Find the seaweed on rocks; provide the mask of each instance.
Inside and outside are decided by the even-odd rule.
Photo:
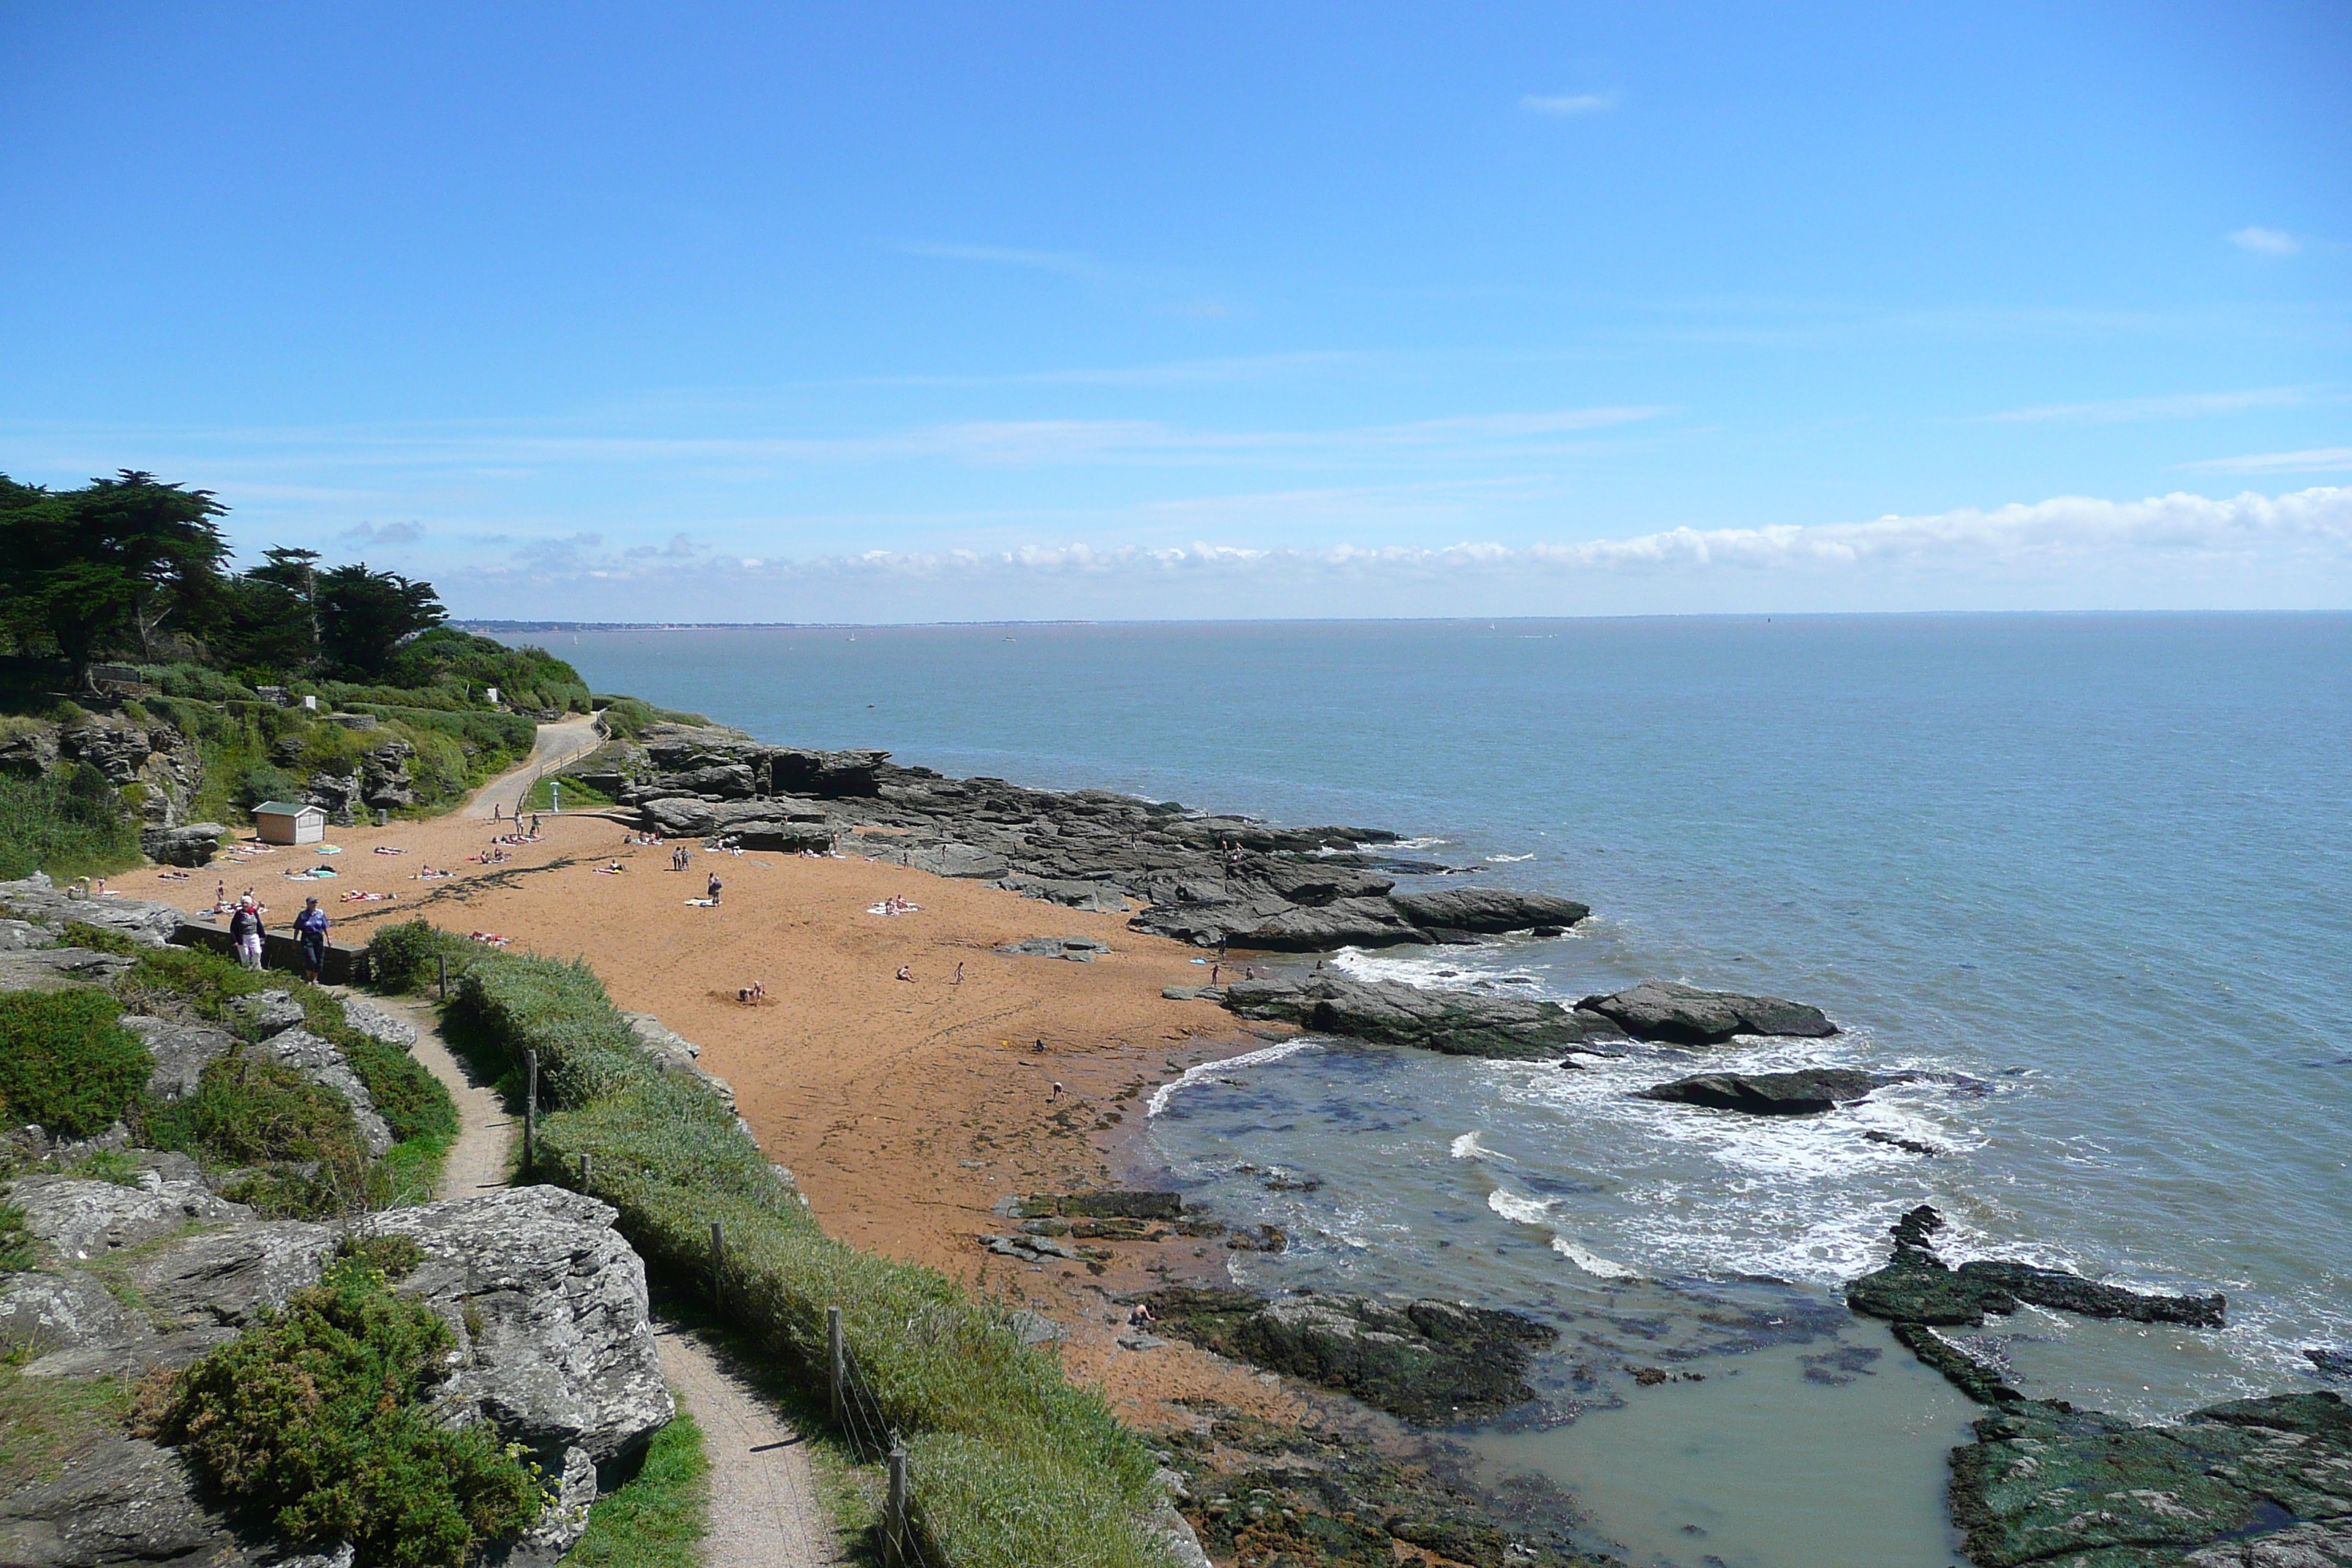
[[[1475,1475],[1469,1455],[1426,1440],[1392,1455],[1367,1437],[1340,1432],[1330,1426],[1278,1425],[1212,1405],[1188,1431],[1160,1434],[1170,1467],[1181,1479],[1177,1505],[1215,1561],[1341,1568],[1391,1568],[1400,1545],[1416,1547],[1473,1568],[1588,1568],[1570,1535],[1570,1510],[1566,1499],[1534,1477],[1504,1482]]]
[[[1241,1290],[1172,1287],[1144,1298],[1168,1333],[1232,1358],[1339,1391],[1407,1420],[1427,1426],[1450,1425],[1497,1414],[1536,1396],[1522,1378],[1532,1348],[1556,1342],[1559,1331],[1511,1312],[1427,1300],[1397,1304],[1363,1297],[1304,1293],[1273,1300]]]
[[[1891,1231],[1897,1247],[1890,1263],[1848,1285],[1847,1302],[1856,1311],[1895,1321],[1934,1326],[1980,1326],[1988,1314],[2007,1315],[2025,1302],[2093,1317],[2218,1328],[2223,1324],[2225,1301],[2221,1294],[2173,1296],[2138,1292],[2091,1281],[2068,1272],[2012,1261],[1983,1260],[1962,1263],[1956,1270],[1933,1254],[1932,1235],[1943,1223],[1932,1207],[1921,1205],[1906,1214]]]
[[[2057,1403],[2021,1402],[2003,1406],[1973,1424],[1977,1441],[1954,1450],[1949,1494],[1954,1522],[1965,1532],[1967,1553],[1981,1568],[2047,1563],[2056,1568],[2334,1568],[2352,1561],[2352,1409],[2333,1393],[2307,1393],[2231,1401],[2195,1411],[2176,1425],[2141,1426]]]

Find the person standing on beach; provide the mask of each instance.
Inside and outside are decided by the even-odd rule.
[[[262,968],[263,921],[249,894],[230,916],[229,931],[237,962],[245,968],[257,971]]]
[[[306,899],[305,910],[296,917],[294,924],[301,956],[303,979],[317,984],[322,973],[330,922],[315,896]]]
[[[719,904],[722,891],[722,881],[715,871],[709,875],[707,887],[707,896],[710,904],[715,907]]]

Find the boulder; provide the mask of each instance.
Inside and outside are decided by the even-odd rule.
[[[1064,880],[1015,874],[996,879],[987,885],[1018,892],[1024,897],[1088,911],[1125,913],[1132,907],[1129,900],[1117,889],[1105,884],[1080,880]]]
[[[20,920],[0,919],[0,952],[29,952],[55,947],[58,940],[56,932],[44,926]]]
[[[145,1304],[151,1321],[165,1333],[192,1336],[194,1353],[239,1331],[265,1311],[281,1309],[293,1293],[316,1283],[337,1245],[337,1232],[329,1225],[293,1221],[249,1221],[219,1230],[201,1232],[131,1259],[121,1266],[123,1275]]]
[[[121,1301],[93,1273],[69,1268],[58,1272],[21,1272],[0,1275],[0,1339],[25,1359],[25,1376],[91,1375],[110,1368],[122,1352],[155,1339],[157,1333],[142,1314]]]
[[[1497,889],[1466,888],[1391,896],[1391,902],[1413,925],[1478,934],[1489,934],[1539,928],[1569,929],[1590,916],[1590,906],[1563,898]]]
[[[1982,1568],[2007,1568],[2030,1563],[2119,1568],[2333,1568],[2352,1563],[2352,1412],[2336,1394],[2321,1392],[2235,1400],[2199,1409],[2176,1424],[2147,1426],[2059,1404],[2023,1402],[1990,1413],[1975,1423],[1976,1442],[1953,1451],[1949,1490],[1954,1521],[1965,1532],[1966,1555]]]
[[[1011,868],[1003,857],[964,843],[942,842],[931,845],[910,846],[902,852],[902,863],[914,869],[946,878],[986,880],[1003,878]]]
[[[736,1110],[736,1096],[730,1085],[699,1065],[700,1047],[664,1026],[656,1016],[647,1014],[625,1013],[621,1015],[641,1046],[663,1071],[691,1076],[714,1090],[731,1115]]]
[[[374,1040],[404,1050],[413,1049],[418,1037],[418,1027],[412,1019],[388,1007],[354,994],[342,997],[341,1003],[345,1022],[351,1028]]]
[[[0,992],[58,990],[79,984],[107,981],[131,969],[133,960],[85,948],[57,946],[40,950],[0,952]]]
[[[199,868],[209,864],[219,851],[222,840],[229,835],[229,828],[218,823],[206,822],[174,827],[145,829],[141,834],[141,849],[152,861],[186,868]]]
[[[349,1104],[358,1131],[371,1155],[380,1158],[394,1143],[390,1130],[373,1105],[372,1096],[336,1045],[300,1027],[290,1027],[273,1034],[250,1049],[295,1069],[314,1083],[336,1092]]]
[[[247,1220],[253,1217],[251,1209],[220,1199],[197,1181],[165,1181],[152,1171],[139,1186],[67,1176],[35,1176],[16,1181],[8,1190],[8,1202],[24,1209],[26,1232],[48,1243],[63,1259],[84,1260],[166,1237],[195,1223]]]
[[[446,1398],[469,1405],[506,1438],[532,1447],[551,1474],[561,1473],[576,1449],[595,1465],[608,1465],[637,1451],[676,1410],[651,1331],[643,1261],[612,1226],[618,1211],[591,1197],[550,1186],[530,1186],[420,1207],[383,1211],[362,1223],[370,1236],[404,1236],[418,1244],[425,1258],[395,1287],[429,1303],[447,1320],[463,1362],[443,1390]]]
[[[53,1474],[0,1497],[0,1561],[16,1568],[128,1568],[166,1564],[187,1568],[257,1568],[266,1563],[295,1568],[297,1562],[242,1542],[209,1507],[197,1481],[177,1453],[115,1429],[89,1440]]]
[[[1337,1389],[1419,1425],[1451,1425],[1495,1415],[1534,1397],[1523,1376],[1531,1349],[1556,1342],[1558,1331],[1513,1313],[1435,1300],[1396,1303],[1363,1297],[1305,1294],[1271,1300],[1244,1291],[1180,1288],[1157,1290],[1146,1299],[1166,1332],[1232,1358]]]
[[[1033,938],[997,946],[995,951],[1008,955],[1054,958],[1090,963],[1097,955],[1107,954],[1112,951],[1107,944],[1089,938],[1073,936],[1055,938]]]
[[[1290,1023],[1320,1032],[1458,1055],[1514,1059],[1546,1059],[1593,1036],[1614,1037],[1622,1031],[1600,1016],[1575,1012],[1555,1002],[1459,990],[1429,989],[1387,981],[1357,981],[1329,974],[1300,979],[1234,980],[1223,986],[1223,1005],[1243,1017]]]
[[[1292,905],[1266,896],[1254,899],[1223,899],[1206,902],[1157,904],[1132,918],[1131,927],[1203,947],[1229,945],[1268,951],[1327,952],[1348,946],[1369,947],[1421,942],[1423,936],[1384,898],[1343,899],[1318,906]]]
[[[302,1006],[288,991],[272,989],[235,997],[228,1002],[229,1010],[245,1025],[250,1037],[258,1039],[266,1039],[303,1024],[307,1016]]]
[[[1761,1115],[1803,1115],[1828,1111],[1839,1104],[1859,1100],[1895,1079],[1854,1069],[1809,1068],[1785,1072],[1753,1074],[1725,1073],[1694,1076],[1639,1090],[1639,1098]]]
[[[1617,994],[1585,997],[1578,1006],[1611,1018],[1634,1037],[1689,1045],[1716,1045],[1739,1035],[1824,1037],[1840,1032],[1819,1009],[1777,998],[1706,990],[1669,982],[1648,982]]]

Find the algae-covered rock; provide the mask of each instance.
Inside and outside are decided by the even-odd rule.
[[[1950,1490],[1954,1521],[1966,1533],[1966,1551],[1979,1568],[2047,1563],[2061,1568],[2324,1568],[2352,1562],[2352,1410],[2336,1394],[2317,1392],[2234,1401],[2197,1411],[2177,1425],[2140,1427],[2109,1415],[2052,1404],[2020,1403],[1977,1421],[1977,1442],[1954,1450]]]
[[[1521,1378],[1531,1348],[1557,1341],[1557,1330],[1510,1312],[1429,1300],[1396,1304],[1367,1298],[1305,1294],[1271,1300],[1244,1291],[1171,1288],[1146,1298],[1167,1331],[1233,1358],[1333,1388],[1407,1419],[1426,1425],[1449,1425],[1496,1414],[1535,1396]]]
[[[2138,1292],[2083,1279],[2072,1273],[2012,1261],[1983,1260],[1966,1262],[1955,1269],[1932,1254],[1930,1237],[1943,1223],[1931,1207],[1924,1205],[1908,1213],[1894,1230],[1897,1252],[1886,1266],[1851,1283],[1846,1300],[1854,1310],[1891,1321],[1945,1326],[1982,1324],[1987,1314],[2009,1314],[2022,1301],[2093,1317],[2211,1327],[2223,1325],[2225,1302],[2221,1294],[2177,1296]]]

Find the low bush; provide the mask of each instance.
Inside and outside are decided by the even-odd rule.
[[[59,927],[59,937],[64,945],[125,957],[135,957],[148,949],[120,931],[92,925],[83,921],[68,920]]]
[[[0,1204],[0,1272],[18,1270],[30,1266],[33,1248],[32,1238],[26,1229],[26,1215],[21,1206]]]
[[[501,1449],[480,1426],[450,1430],[436,1418],[436,1394],[447,1374],[453,1334],[428,1307],[393,1293],[382,1269],[352,1257],[330,1266],[321,1281],[184,1373],[161,1376],[143,1388],[137,1414],[145,1434],[180,1448],[200,1474],[226,1497],[268,1517],[277,1532],[298,1547],[332,1551],[342,1541],[353,1543],[355,1568],[461,1568],[484,1543],[515,1533],[536,1519],[546,1502],[540,1477],[513,1447]]]
[[[609,731],[617,738],[633,739],[646,727],[656,722],[668,722],[700,725],[710,722],[705,716],[695,713],[660,709],[640,699],[627,696],[598,695],[592,699],[594,709],[604,713]]]
[[[292,1068],[240,1049],[206,1064],[193,1092],[169,1103],[142,1105],[138,1110],[138,1130],[147,1146],[188,1153],[209,1164],[226,1167],[325,1164],[357,1192],[366,1158],[349,1104],[338,1094],[314,1083]]]
[[[618,1226],[656,1274],[701,1289],[709,1284],[710,1225],[719,1221],[728,1242],[722,1297],[730,1323],[805,1369],[824,1365],[826,1308],[842,1307],[848,1342],[889,1424],[910,1442],[920,1525],[942,1561],[958,1568],[1023,1568],[1047,1561],[1071,1568],[1164,1568],[1167,1554],[1139,1523],[1152,1499],[1153,1461],[1097,1394],[1068,1384],[1053,1357],[1023,1346],[1001,1312],[975,1301],[942,1273],[865,1254],[827,1237],[714,1092],[690,1077],[663,1074],[642,1050],[588,966],[481,949],[413,922],[380,932],[372,947],[379,976],[429,979],[436,952],[454,956],[451,1024],[500,1070],[527,1049],[539,1053],[543,1107],[539,1149],[551,1170],[572,1171],[581,1153],[592,1154],[593,1194],[619,1210]]]
[[[122,1009],[113,997],[95,988],[75,988],[56,992],[0,994],[0,1113],[15,1124],[37,1124],[54,1135],[90,1138],[121,1117],[144,1088],[152,1070],[152,1058],[143,1041],[115,1023]]]
[[[228,1005],[233,998],[266,990],[287,990],[303,1008],[307,1029],[338,1046],[396,1141],[453,1137],[459,1124],[456,1108],[446,1089],[405,1051],[350,1027],[340,1002],[332,994],[280,972],[250,972],[226,956],[205,950],[174,947],[140,950],[139,963],[115,984],[125,998],[163,991],[176,995],[206,1017],[242,1026],[243,1020]]]

